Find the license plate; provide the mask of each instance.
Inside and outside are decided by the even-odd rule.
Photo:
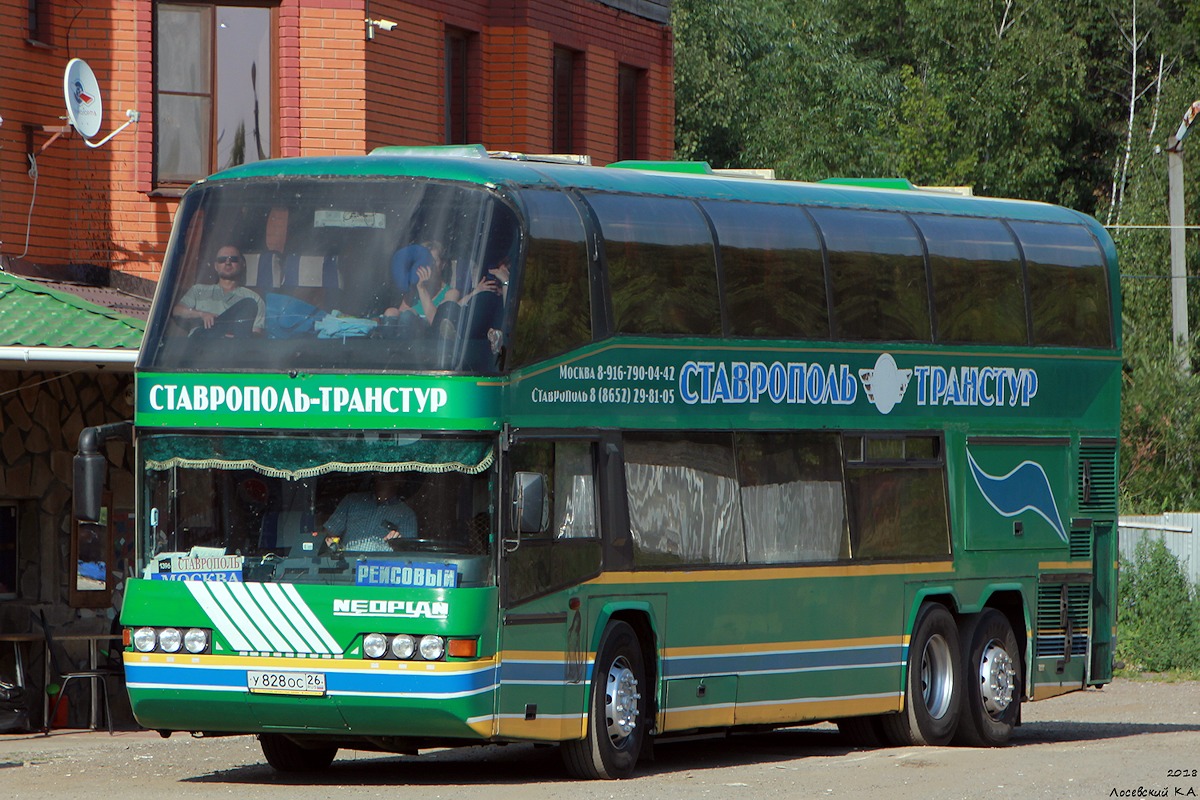
[[[298,695],[324,695],[326,691],[325,673],[315,672],[270,671],[247,671],[247,685],[250,692],[255,693]]]

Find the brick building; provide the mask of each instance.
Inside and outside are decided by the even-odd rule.
[[[69,507],[70,457],[81,427],[128,418],[132,360],[180,195],[190,183],[228,165],[265,158],[366,152],[378,146],[480,143],[493,150],[588,153],[597,165],[629,158],[668,159],[673,151],[672,41],[668,0],[232,0],[227,3],[137,1],[0,0],[0,28],[11,33],[0,44],[0,267],[0,422],[0,633],[32,631],[31,612],[43,613],[54,626],[84,632],[108,631],[126,571],[128,512],[134,506],[130,457],[123,447],[110,448],[113,514],[101,591],[85,582]],[[101,89],[102,120],[93,145],[126,122],[132,123],[101,146],[92,147],[64,121],[64,70],[73,57],[87,61]],[[12,653],[0,649],[0,677],[13,665]],[[38,684],[41,656],[34,652],[30,673]]]

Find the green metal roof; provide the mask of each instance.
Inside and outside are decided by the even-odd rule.
[[[0,272],[0,346],[94,348],[137,350],[140,345],[144,330],[144,321],[119,313],[39,282]]]

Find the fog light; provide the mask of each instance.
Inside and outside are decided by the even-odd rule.
[[[164,628],[159,634],[159,647],[164,651],[170,653],[174,653],[179,651],[182,645],[182,637],[180,631],[175,628]]]
[[[142,627],[134,631],[132,641],[135,649],[141,652],[150,652],[154,650],[156,643],[157,636],[154,628],[150,627]]]
[[[386,636],[379,633],[371,633],[364,638],[363,647],[363,651],[366,656],[370,658],[380,658],[386,653],[388,644]]]
[[[410,635],[406,634],[402,634],[395,637],[392,641],[391,646],[391,650],[394,656],[399,659],[411,659],[415,653],[416,645],[414,638]]]
[[[429,661],[434,661],[440,659],[444,653],[444,642],[441,637],[434,635],[426,635],[420,640],[419,651],[422,658]]]
[[[185,649],[192,654],[199,654],[206,650],[208,643],[208,635],[206,630],[195,628],[188,630],[183,639]]]

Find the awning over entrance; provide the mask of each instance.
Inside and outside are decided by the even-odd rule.
[[[149,301],[114,289],[24,278],[0,271],[0,369],[61,370],[73,368],[131,371],[143,334]]]

